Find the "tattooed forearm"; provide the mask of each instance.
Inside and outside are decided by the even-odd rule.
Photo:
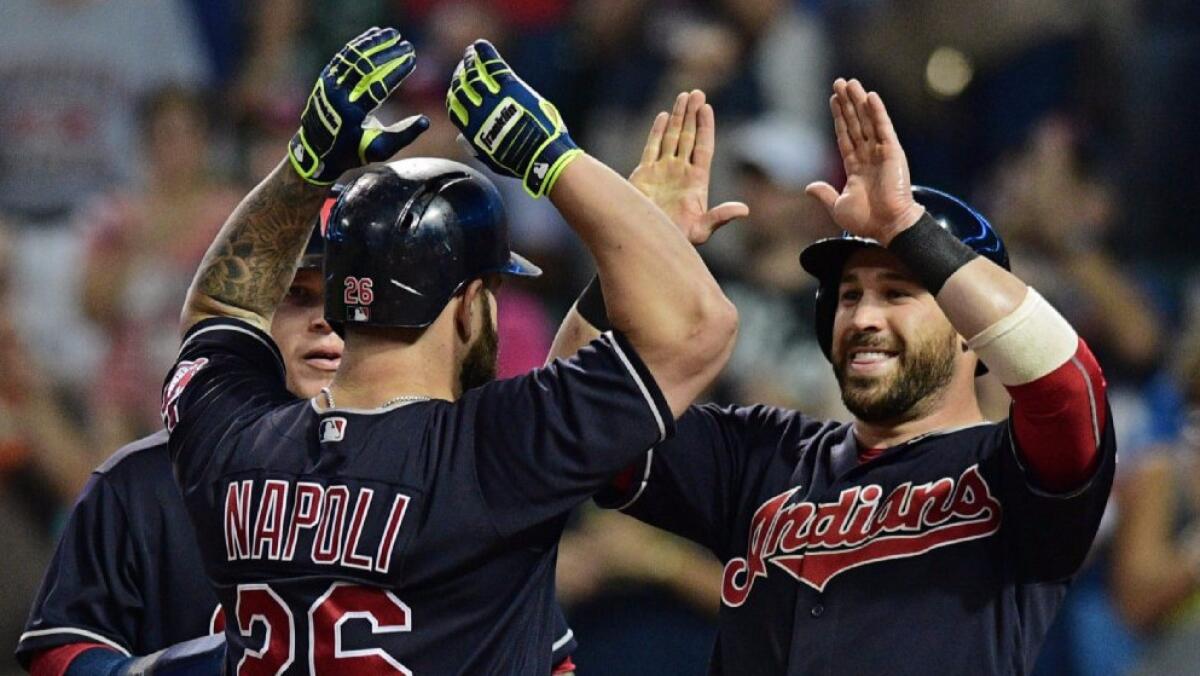
[[[312,230],[313,220],[327,190],[305,182],[284,162],[242,201],[224,225],[203,259],[189,294],[189,305],[195,305],[197,294],[226,305],[269,319],[293,276],[296,262]]]

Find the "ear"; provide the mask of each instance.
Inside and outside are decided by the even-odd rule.
[[[455,316],[456,328],[461,339],[465,342],[469,342],[473,336],[475,328],[474,315],[476,311],[476,300],[484,290],[484,282],[480,279],[475,279],[468,283],[461,293],[461,301],[456,309]]]

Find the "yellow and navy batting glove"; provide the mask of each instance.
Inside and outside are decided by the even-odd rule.
[[[412,141],[430,125],[426,116],[415,116],[386,127],[370,114],[394,92],[415,67],[415,48],[394,29],[373,27],[352,40],[335,55],[322,71],[309,97],[301,118],[301,127],[289,143],[289,160],[299,175],[312,184],[330,185],[345,171],[368,163],[386,160]]]
[[[460,129],[462,138],[477,157],[497,173],[521,179],[527,192],[536,198],[549,193],[562,170],[582,152],[570,137],[557,109],[512,72],[489,41],[479,40],[468,48],[454,72],[446,101],[451,120]]]

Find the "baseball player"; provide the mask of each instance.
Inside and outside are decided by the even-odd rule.
[[[165,430],[123,447],[98,469],[73,508],[16,650],[18,661],[33,674],[86,673],[115,664],[134,665],[131,655],[150,655],[179,642],[216,632],[223,634],[226,619],[201,567],[200,553],[181,496],[171,472]],[[324,320],[322,265],[324,242],[319,228],[314,230],[290,285],[273,318],[270,332],[286,363],[287,389],[298,397],[312,397],[330,383],[342,351],[342,341]],[[561,614],[557,613],[553,647],[554,674],[567,674],[574,668],[569,656],[577,645]],[[138,667],[164,673],[169,662],[194,665],[197,654],[175,652]],[[209,663],[220,665],[224,658],[224,641],[202,643]],[[322,212],[327,214],[334,198],[328,198]]]
[[[1028,673],[1066,589],[1094,537],[1114,477],[1115,443],[1102,374],[1086,343],[1041,296],[1010,273],[1003,243],[981,215],[948,194],[910,186],[907,163],[884,105],[856,81],[837,80],[830,103],[847,180],[841,193],[823,182],[808,186],[847,233],[812,244],[801,254],[801,265],[819,280],[816,320],[819,341],[832,364],[853,422],[846,425],[768,407],[693,406],[677,420],[676,433],[623,473],[598,501],[709,547],[724,564],[719,632],[711,664],[712,674]],[[603,298],[592,286],[569,313],[553,350],[565,354],[605,325]],[[1013,396],[1010,419],[996,424],[983,420],[974,393],[974,376],[987,365]],[[692,241],[704,241],[706,226],[699,220],[683,225]]]
[[[539,269],[510,251],[502,201],[489,179],[462,164],[420,158],[373,166],[346,187],[329,214],[324,268],[326,318],[346,339],[339,369],[331,386],[311,400],[297,399],[285,390],[278,349],[266,331],[286,281],[282,273],[298,253],[325,184],[356,165],[391,156],[429,123],[420,117],[388,128],[366,122],[369,111],[389,96],[413,67],[413,49],[392,29],[372,29],[351,41],[321,72],[285,161],[247,197],[226,223],[198,272],[184,308],[182,350],[163,391],[170,454],[205,564],[227,617],[227,669],[233,673],[548,673],[554,634],[554,556],[567,512],[670,432],[675,418],[722,369],[736,331],[736,314],[694,250],[667,217],[633,186],[574,145],[554,107],[514,75],[488,42],[475,42],[456,69],[447,99],[451,118],[483,161],[501,174],[519,178],[530,195],[550,198],[614,282],[605,289],[616,327],[569,358],[515,379],[490,381],[495,369],[495,289],[503,275],[535,276]]]

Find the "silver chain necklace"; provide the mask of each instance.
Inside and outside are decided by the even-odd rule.
[[[386,401],[377,408],[386,408],[394,404],[402,402],[408,402],[425,401],[431,399],[431,397],[422,395],[401,395]],[[336,408],[333,396],[329,387],[324,387],[319,391],[324,395],[329,409]]]

